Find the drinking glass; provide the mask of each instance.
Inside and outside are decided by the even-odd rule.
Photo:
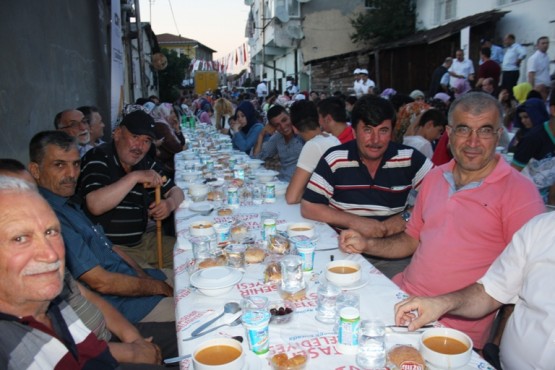
[[[212,254],[211,238],[207,237],[196,237],[189,239],[192,245],[192,249],[193,253],[195,259],[200,260],[210,258]]]
[[[227,257],[227,265],[231,267],[238,268],[243,268],[245,263],[245,254],[246,246],[242,244],[231,244],[225,248],[225,253]]]
[[[337,299],[341,292],[341,289],[337,286],[328,282],[322,282],[317,290],[317,298],[316,319],[322,323],[331,324],[335,323],[337,319],[336,312],[336,307]]]
[[[384,322],[378,319],[372,320],[365,320],[361,322],[358,341],[359,346],[356,361],[357,365],[364,369],[381,369],[385,367],[386,362],[385,339],[385,327]]]
[[[299,291],[305,287],[304,279],[302,269],[302,260],[300,256],[294,255],[289,255],[284,257],[281,261],[282,280],[281,281],[281,289],[286,292],[290,293],[294,293]]]

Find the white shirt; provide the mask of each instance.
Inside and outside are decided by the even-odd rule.
[[[258,97],[265,97],[268,93],[268,89],[265,83],[263,82],[262,82],[257,85],[256,92]]]
[[[505,53],[503,59],[502,67],[502,71],[518,71],[520,67],[516,64],[518,59],[523,60],[526,56],[526,51],[520,44],[514,43],[510,47],[506,48]]]
[[[555,211],[536,216],[515,233],[511,242],[491,266],[483,278],[479,282],[483,284],[487,294],[502,303],[515,303],[515,309],[506,325],[500,346],[501,366],[506,369],[553,369],[555,362],[555,300],[552,295],[552,285],[555,279]]]
[[[298,159],[297,166],[298,167],[310,173],[312,173],[316,167],[321,157],[327,149],[341,144],[337,137],[329,134],[319,134],[304,144]]]
[[[534,54],[530,57],[527,63],[527,72],[535,72],[534,85],[535,86],[542,84],[549,87],[551,84],[549,70],[549,66],[550,62],[547,53],[544,53],[538,50],[536,50]]]
[[[357,84],[356,82],[354,87],[357,98],[359,98],[364,95],[369,93],[370,88],[375,88],[375,83],[371,79],[367,79],[366,81],[360,79]]]
[[[431,159],[433,155],[433,149],[430,141],[419,135],[413,136],[405,136],[403,139],[403,144],[412,147],[416,149],[426,156],[427,158]]]
[[[468,79],[468,76],[475,73],[473,64],[470,59],[464,59],[462,62],[455,58],[451,66],[448,71],[450,72],[454,72],[455,74],[464,76],[464,79]],[[458,78],[454,77],[450,77],[450,87],[457,86],[456,81]]]

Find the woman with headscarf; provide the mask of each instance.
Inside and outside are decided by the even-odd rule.
[[[538,98],[529,98],[522,104],[517,107],[513,127],[517,128],[518,130],[509,145],[508,152],[514,152],[520,141],[529,131],[532,128],[542,124],[549,119],[549,114],[547,111],[544,101]]]
[[[173,178],[175,173],[174,162],[174,155],[184,149],[185,143],[185,139],[180,129],[179,120],[171,103],[161,103],[152,110],[151,115],[155,121],[155,125],[154,129],[157,139],[161,140],[161,144],[157,147],[157,154],[156,158],[162,165],[166,173]]]
[[[249,154],[256,142],[259,134],[264,128],[263,124],[258,121],[258,115],[252,103],[248,101],[243,101],[238,106],[235,112],[236,122],[231,126],[230,133],[231,134],[234,147]]]

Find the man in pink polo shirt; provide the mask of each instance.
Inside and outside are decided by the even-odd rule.
[[[450,107],[447,130],[454,159],[449,162],[430,171],[424,179],[411,216],[405,231],[389,237],[364,239],[359,233],[351,230],[344,231],[340,238],[341,250],[351,253],[365,253],[385,258],[402,258],[413,254],[412,260],[405,270],[394,277],[394,282],[410,295],[433,296],[458,290],[472,284],[485,274],[490,265],[509,243],[514,233],[530,219],[545,210],[539,194],[531,182],[509,166],[495,151],[502,129],[502,110],[496,99],[481,92],[472,92],[459,97]],[[477,320],[472,320],[446,315],[440,320],[443,324],[464,331],[473,339],[475,348],[481,349],[489,336],[495,312]]]

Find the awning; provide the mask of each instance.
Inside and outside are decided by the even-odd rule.
[[[467,27],[474,27],[489,22],[495,22],[511,11],[492,10],[485,12],[476,14],[460,19],[451,22],[425,31],[421,31],[400,40],[378,46],[374,49],[379,49],[384,50],[396,48],[413,45],[426,44],[432,44],[448,37]]]

